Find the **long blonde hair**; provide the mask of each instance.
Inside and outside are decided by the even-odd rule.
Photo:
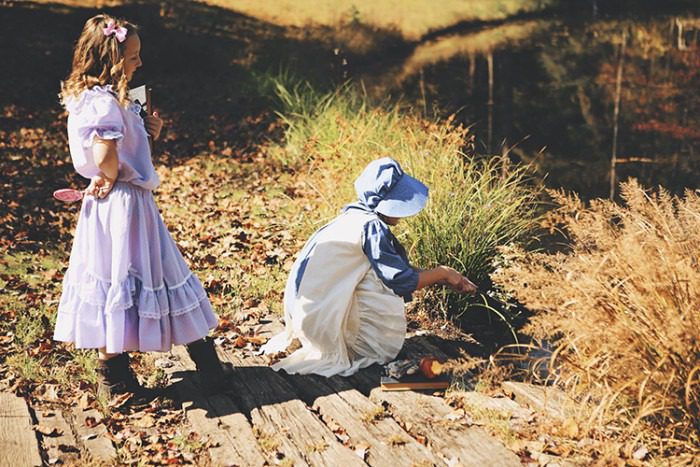
[[[81,93],[96,86],[112,85],[112,89],[116,92],[119,102],[124,106],[128,101],[128,82],[124,69],[124,51],[126,40],[119,42],[115,34],[105,35],[104,30],[111,22],[116,27],[124,27],[127,31],[126,38],[130,37],[138,32],[137,26],[124,20],[114,18],[105,14],[99,14],[87,20],[75,47],[73,56],[71,72],[65,81],[61,83],[61,90],[60,97],[64,103],[68,97],[77,97]]]

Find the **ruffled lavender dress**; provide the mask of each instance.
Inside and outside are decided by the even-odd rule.
[[[110,194],[102,200],[87,196],[83,199],[68,269],[65,275],[54,336],[57,341],[73,342],[77,348],[106,348],[107,353],[119,353],[125,351],[169,351],[172,345],[189,343],[204,337],[218,324],[201,282],[189,269],[166,228],[154,201],[152,190],[158,186],[159,180],[152,163],[146,131],[136,103],[125,108],[120,106],[110,86],[97,86],[82,93],[78,98],[67,101],[69,145],[74,166],[80,175],[89,178],[99,173],[92,156],[92,142],[95,137],[116,140],[119,158],[119,177]]]

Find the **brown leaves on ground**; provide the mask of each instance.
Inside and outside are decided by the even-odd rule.
[[[160,170],[163,182],[157,197],[164,219],[186,258],[195,270],[200,270],[200,276],[212,302],[223,317],[230,318],[240,310],[250,310],[263,317],[266,311],[279,312],[284,282],[294,254],[302,243],[292,233],[295,221],[301,214],[298,204],[284,196],[280,196],[280,191],[291,179],[291,175],[276,169],[259,156],[254,162],[245,164],[232,164],[227,159],[215,156],[204,156],[186,162],[176,168]]]
[[[0,177],[3,182],[3,188],[0,192],[0,248],[7,251],[11,248],[40,248],[49,240],[60,243],[69,240],[77,207],[64,205],[52,198],[52,192],[59,188],[76,185],[79,177],[75,174],[67,150],[67,140],[65,132],[65,115],[57,108],[35,113],[15,106],[4,107],[0,122]]]

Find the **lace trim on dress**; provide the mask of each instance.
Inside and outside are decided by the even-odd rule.
[[[207,299],[206,293],[197,277],[191,272],[184,281],[173,286],[163,285],[155,289],[143,286],[142,281],[133,274],[129,274],[125,280],[115,284],[100,279],[89,274],[82,274],[79,281],[65,281],[60,308],[68,314],[78,309],[83,304],[104,308],[104,313],[111,313],[136,306],[140,317],[161,319],[165,315],[179,316],[200,307],[200,302]]]

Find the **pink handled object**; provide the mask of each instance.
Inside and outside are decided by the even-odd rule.
[[[65,188],[54,191],[53,196],[58,200],[69,203],[81,200],[84,196],[84,192],[82,191],[70,188]]]

